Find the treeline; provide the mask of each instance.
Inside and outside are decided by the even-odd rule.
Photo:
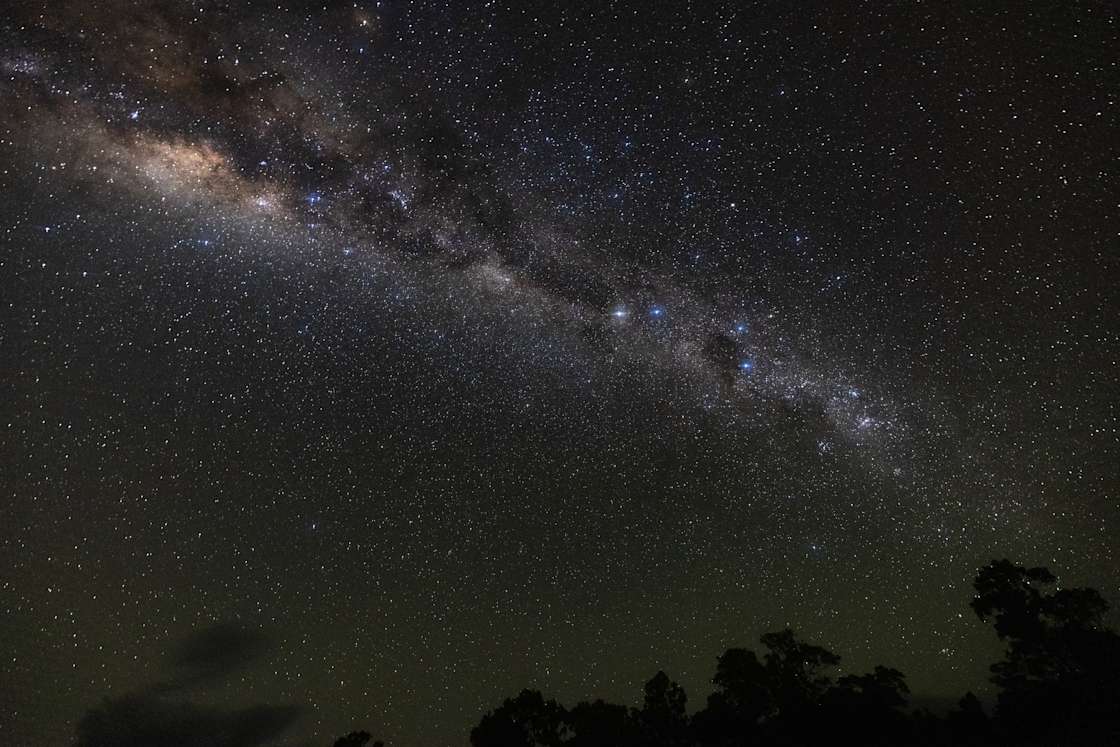
[[[482,716],[468,736],[472,747],[805,747],[823,745],[1014,747],[1120,747],[1120,637],[1104,624],[1108,606],[1096,589],[1060,587],[1048,569],[1022,567],[1005,560],[991,562],[975,577],[971,608],[1005,644],[1004,658],[990,667],[998,698],[989,715],[974,695],[966,693],[952,712],[937,715],[912,707],[903,673],[880,665],[867,674],[837,676],[839,656],[786,630],[764,634],[757,649],[732,648],[717,658],[711,692],[702,704],[690,707],[684,690],[662,671],[647,681],[639,708],[596,700],[567,707],[528,689]],[[195,631],[169,652],[162,678],[106,700],[88,710],[76,725],[76,747],[249,747],[280,744],[307,710],[293,704],[263,704],[226,708],[198,696],[233,681],[236,676],[277,649],[274,640],[262,630],[230,622]],[[337,740],[336,747],[377,747],[369,733],[359,730]]]
[[[990,716],[971,692],[962,696],[956,709],[942,716],[910,708],[904,674],[880,665],[867,674],[832,677],[841,657],[786,630],[762,635],[760,651],[732,648],[717,658],[713,689],[702,708],[689,715],[685,691],[662,671],[645,684],[643,704],[637,709],[598,700],[568,708],[534,690],[525,690],[482,717],[470,734],[472,747],[785,747],[840,744],[896,746],[1120,745],[1120,636],[1105,626],[1106,601],[1092,588],[1056,589],[1054,576],[1045,568],[1026,568],[1002,559],[985,566],[975,578],[972,609],[1006,644],[1005,658],[990,667],[999,696]],[[337,741],[336,747],[362,747],[371,736],[359,731]]]

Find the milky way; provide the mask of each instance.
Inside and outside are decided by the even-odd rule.
[[[3,528],[4,678],[20,687],[3,714],[23,743],[57,743],[98,698],[159,677],[161,651],[206,622],[239,620],[275,631],[278,657],[254,670],[241,696],[309,705],[292,734],[319,741],[361,724],[399,744],[460,741],[480,711],[528,684],[565,698],[603,696],[631,702],[645,675],[666,667],[702,702],[714,654],[789,623],[860,663],[879,660],[907,672],[914,692],[933,699],[982,683],[993,646],[966,610],[969,578],[991,556],[1048,564],[1116,595],[1117,358],[1114,92],[1115,19],[1101,6],[933,10],[890,3],[843,10],[826,4],[568,8],[426,3],[22,3],[3,22],[0,50],[3,252],[0,256]]]

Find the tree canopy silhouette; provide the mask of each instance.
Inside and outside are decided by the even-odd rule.
[[[640,709],[602,702],[581,703],[570,710],[529,689],[485,716],[470,736],[474,747],[600,747],[711,747],[836,744],[941,746],[954,745],[1120,745],[1120,637],[1103,624],[1108,605],[1095,589],[1055,587],[1056,579],[1046,568],[1025,568],[1001,559],[981,568],[976,577],[971,606],[981,620],[991,622],[998,637],[1008,643],[1005,659],[992,665],[992,682],[999,688],[996,718],[989,718],[977,696],[966,692],[954,710],[940,717],[927,711],[908,711],[910,691],[902,671],[881,665],[866,673],[833,677],[841,657],[787,629],[761,635],[761,654],[745,648],[730,648],[717,658],[711,693],[702,709],[689,716],[687,694],[664,672],[658,672],[645,685]]]
[[[1045,567],[1027,568],[1002,560],[994,561],[980,571],[973,585],[977,594],[970,604],[980,619],[993,621],[997,635],[1008,644],[1003,660],[992,665],[992,682],[999,687],[997,714],[1004,729],[1019,739],[1044,743],[1048,739],[1081,740],[1086,743],[1100,734],[1112,735],[1120,745],[1120,637],[1102,622],[1109,605],[1094,588],[1046,589],[1056,584],[1056,579]]]

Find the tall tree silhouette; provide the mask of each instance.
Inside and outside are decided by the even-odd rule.
[[[1045,567],[1026,568],[1001,559],[981,569],[974,583],[976,594],[970,605],[982,621],[992,620],[997,635],[1008,644],[1003,660],[992,665],[992,681],[1000,688],[997,713],[1004,730],[1022,743],[1043,743],[1120,744],[1120,637],[1102,623],[1109,606],[1096,590],[1089,588],[1045,590],[1057,581]]]
[[[783,740],[803,741],[814,739],[814,727],[820,723],[823,708],[832,684],[828,671],[839,663],[840,657],[825,648],[800,640],[791,629],[764,634],[760,639],[766,650],[761,659],[753,651],[737,648],[729,649],[717,659],[717,669],[712,681],[717,688],[708,698],[707,707],[692,718],[693,736],[704,745],[736,745]],[[853,685],[852,701],[860,691]]]
[[[641,710],[636,714],[643,744],[656,745],[685,745],[688,740],[688,722],[686,710],[687,696],[682,687],[668,677],[664,671],[659,672],[645,684],[643,705]]]
[[[753,651],[733,647],[718,658],[716,672],[712,680],[717,689],[708,698],[706,709],[695,715],[693,722],[697,736],[705,745],[737,744],[757,733],[761,722],[774,714],[775,707],[767,670]]]
[[[798,640],[794,632],[788,628],[781,631],[764,634],[760,640],[767,649],[764,660],[774,702],[780,714],[794,715],[818,702],[832,682],[826,671],[840,663],[840,657],[827,649]]]

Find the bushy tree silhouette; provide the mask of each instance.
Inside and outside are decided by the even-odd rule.
[[[868,745],[889,745],[906,744],[913,726],[904,710],[909,692],[903,673],[897,670],[877,665],[872,673],[861,675],[849,675],[840,678],[835,685],[822,695],[820,712],[813,723],[814,731],[821,735],[844,736],[858,743]]]
[[[566,710],[553,700],[545,700],[539,691],[523,690],[516,698],[508,699],[497,709],[485,715],[469,737],[474,747],[558,747],[565,742],[568,732]]]
[[[635,714],[641,736],[641,744],[674,746],[688,744],[688,721],[686,709],[687,697],[685,691],[664,672],[660,671],[644,685],[644,697],[642,709]]]
[[[696,714],[693,723],[696,738],[703,743],[712,745],[737,744],[756,735],[763,720],[773,716],[775,709],[767,670],[753,651],[734,647],[718,657],[716,672],[712,680],[717,689],[708,697],[706,709]]]
[[[791,629],[764,634],[760,640],[769,651],[763,657],[774,703],[779,715],[795,716],[801,711],[815,705],[831,684],[831,678],[825,673],[840,662],[840,657],[824,648],[799,641]]]
[[[1045,567],[1028,568],[1000,559],[981,569],[974,583],[976,594],[970,605],[982,621],[992,619],[997,635],[1008,644],[1003,660],[992,665],[992,680],[999,688],[997,714],[1002,728],[1021,743],[1066,743],[1095,744],[1120,744],[1120,637],[1102,623],[1109,606],[1096,590],[1089,588],[1045,590],[1057,581]]]

